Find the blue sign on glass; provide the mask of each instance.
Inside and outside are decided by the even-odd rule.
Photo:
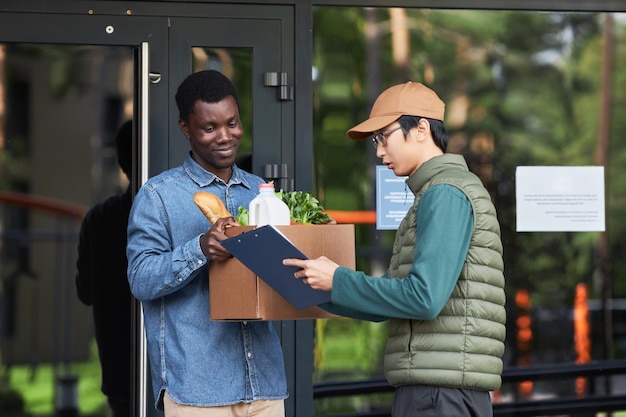
[[[408,210],[412,205],[414,199],[412,193],[407,187],[405,183],[407,177],[400,177],[395,175],[393,171],[383,165],[378,165],[376,168],[376,204],[377,230],[397,230],[401,221],[405,216]]]

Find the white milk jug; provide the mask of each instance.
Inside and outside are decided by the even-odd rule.
[[[275,225],[290,225],[290,210],[286,203],[281,200],[275,193],[273,184],[269,183],[259,184],[259,194],[249,203],[249,225],[254,225],[258,226],[270,224]]]

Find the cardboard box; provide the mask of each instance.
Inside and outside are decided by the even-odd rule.
[[[260,278],[234,257],[226,261],[210,263],[209,272],[210,315],[212,320],[231,321],[266,320],[283,320],[337,317],[318,307],[312,307],[299,310],[276,292]],[[315,258],[324,255],[343,266],[355,269],[355,247],[354,224],[334,224],[332,225],[308,225],[276,226],[291,242],[310,258]],[[227,236],[231,237],[253,229],[253,226],[227,228]]]

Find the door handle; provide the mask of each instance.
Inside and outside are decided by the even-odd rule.
[[[160,82],[162,77],[160,73],[157,73],[149,72],[149,75],[148,75],[150,83],[155,84],[156,84]]]
[[[138,65],[139,69],[138,80],[139,89],[138,93],[139,99],[138,123],[139,125],[139,138],[138,149],[140,165],[139,170],[138,187],[144,184],[149,179],[149,85],[151,81],[151,75],[149,71],[149,46],[148,42],[142,42],[138,58],[139,62]],[[137,375],[136,381],[138,385],[138,398],[136,398],[135,410],[138,417],[143,417],[147,416],[148,390],[153,388],[148,385],[148,367],[147,344],[145,336],[143,311],[138,301],[134,308],[137,315],[137,327],[136,331],[138,355],[135,356],[139,362],[138,366],[135,364]],[[158,79],[154,83],[160,82],[160,73]]]

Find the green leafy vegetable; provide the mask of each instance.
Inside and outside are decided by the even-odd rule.
[[[239,206],[238,208],[238,212],[236,217],[236,221],[241,225],[244,226],[248,226],[249,224],[249,210],[243,206]]]
[[[291,220],[295,222],[309,224],[324,224],[333,220],[327,214],[323,213],[324,209],[317,198],[316,198],[310,193],[302,191],[297,191],[285,192],[282,189],[275,194],[279,197],[288,205],[290,212]]]
[[[331,217],[324,213],[324,208],[317,199],[308,192],[299,191],[286,192],[282,190],[274,193],[286,203],[290,211],[290,217],[293,222],[308,224],[325,224],[332,221]],[[249,209],[239,205],[236,218],[237,222],[243,226],[249,225]]]

